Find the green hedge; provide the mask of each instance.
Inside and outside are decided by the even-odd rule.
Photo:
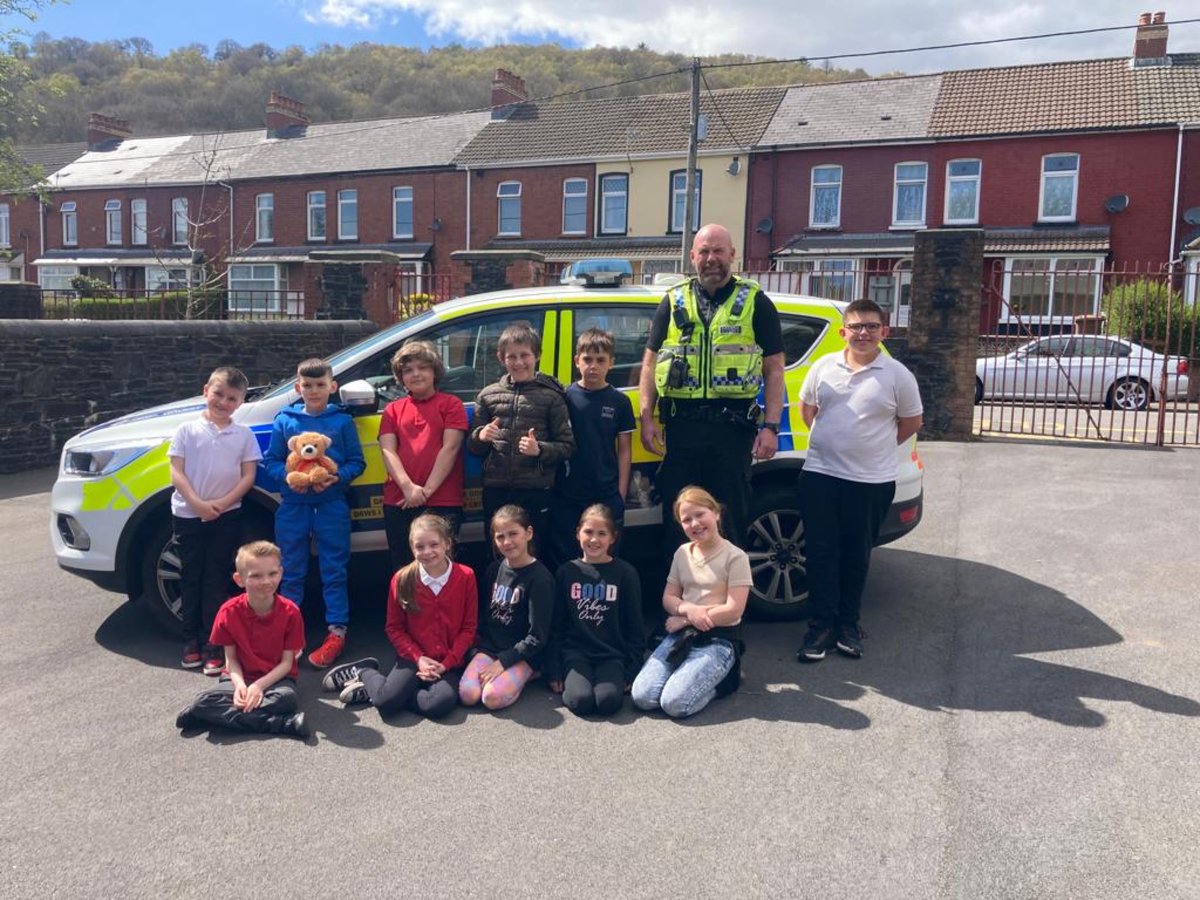
[[[1173,291],[1160,279],[1139,279],[1114,285],[1105,294],[1102,300],[1102,311],[1107,318],[1109,334],[1121,336],[1159,352],[1195,357],[1200,349],[1200,324],[1197,320],[1197,309],[1184,303],[1182,296],[1178,291]]]
[[[219,319],[224,317],[225,292],[221,290],[193,291],[189,315],[189,299],[187,291],[173,291],[133,298],[105,297],[69,297],[62,294],[43,298],[44,318],[119,319]]]

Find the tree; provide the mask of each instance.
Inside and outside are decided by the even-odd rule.
[[[35,125],[40,108],[31,99],[28,89],[31,79],[30,73],[16,46],[16,31],[0,32],[0,108],[6,111],[0,118],[0,193],[26,194],[36,192],[44,181],[45,174],[40,167],[27,164],[17,152],[13,142],[13,134],[26,125]],[[54,0],[0,0],[0,16],[19,14],[31,21],[36,20],[36,11]]]

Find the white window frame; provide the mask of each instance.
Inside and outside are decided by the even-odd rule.
[[[1041,159],[1039,185],[1038,222],[1074,222],[1077,218],[1078,191],[1081,162],[1080,154],[1071,152],[1045,154]],[[1046,187],[1051,180],[1063,180],[1071,178],[1072,185],[1070,213],[1066,215],[1045,215]],[[1075,168],[1067,172],[1047,172],[1046,168],[1050,159],[1074,158]]]
[[[392,238],[397,239],[412,239],[414,235],[415,224],[414,207],[414,194],[412,186],[394,186],[392,193],[393,221]],[[407,208],[407,229],[401,227],[401,208]]]
[[[820,288],[813,288],[813,279],[826,279],[838,276],[851,275],[850,296],[833,299],[849,302],[861,296],[863,271],[863,260],[852,257],[799,256],[782,259],[777,265],[777,270],[781,272],[797,272],[801,274],[799,293],[820,296]]]
[[[358,240],[358,189],[342,189],[337,192],[338,230],[338,240]],[[347,211],[353,211],[352,219],[347,221]]]
[[[229,311],[240,313],[278,313],[282,311],[287,289],[287,272],[285,264],[269,263],[234,263],[227,268],[226,279]],[[247,270],[236,273],[243,277],[235,277],[235,270]],[[261,298],[254,295],[256,291],[262,292]],[[271,272],[269,279],[265,274],[268,268]],[[235,283],[252,286],[235,287]],[[262,286],[254,286],[256,282]]]
[[[38,266],[39,286],[44,290],[69,291],[73,290],[70,282],[72,278],[77,277],[80,273],[80,267],[71,265]]]
[[[604,173],[599,178],[599,187],[600,199],[599,206],[600,234],[616,234],[623,235],[628,233],[629,199],[629,174],[620,172]],[[622,209],[620,227],[615,227],[609,222],[608,209],[609,198],[622,197]],[[609,184],[618,180],[623,180],[624,187],[620,191],[610,189]]]
[[[980,220],[980,206],[982,171],[982,160],[977,158],[962,158],[949,160],[946,165],[946,182],[943,220],[945,224],[977,224]],[[954,218],[951,214],[951,203],[952,187],[956,185],[973,184],[974,188],[974,216],[965,218]],[[952,166],[960,163],[974,163],[977,167],[976,173],[969,175],[952,175]]]
[[[925,226],[928,195],[928,163],[924,161],[913,160],[895,163],[894,170],[892,215],[892,228],[901,229],[921,228]],[[919,219],[909,220],[899,220],[899,200],[902,187],[911,187],[917,184],[921,184],[921,207]],[[902,179],[900,169],[909,166],[922,166],[923,174],[920,179],[909,176]]]
[[[520,181],[509,180],[501,182],[497,185],[497,236],[517,236],[521,235],[522,215],[521,200],[523,188]],[[515,217],[510,214],[507,218],[511,221],[514,217],[516,222],[516,230],[503,230],[506,217],[504,212],[506,204],[511,206],[515,205],[516,212]]]
[[[563,180],[562,214],[562,235],[586,235],[588,219],[587,201],[588,185],[587,178],[568,178]],[[568,228],[568,216],[577,219],[580,224],[578,228]],[[578,206],[581,208],[568,211],[568,204],[572,207]]]
[[[131,244],[137,246],[145,246],[148,242],[147,200],[143,198],[135,198],[130,200],[131,232]]]
[[[122,241],[121,201],[117,199],[109,199],[104,203],[105,224],[106,244],[120,246]]]
[[[683,233],[683,220],[686,209],[686,185],[687,169],[672,171],[669,176],[670,198],[669,221],[669,233]],[[702,170],[696,169],[695,175],[692,232],[698,230],[701,219],[702,181]],[[677,186],[676,178],[682,178],[682,185]]]
[[[0,203],[0,247],[11,248],[11,233],[10,206],[6,203]]]
[[[1040,315],[1020,314],[1020,322],[1042,324],[1073,322],[1075,315],[1056,315],[1053,307],[1055,270],[1058,262],[1065,260],[1089,260],[1093,262],[1092,274],[1095,279],[1091,311],[1093,315],[1100,311],[1103,282],[1103,268],[1104,256],[1093,254],[1067,254],[1025,254],[1004,258],[1004,271],[1003,294],[1005,303],[1000,313],[1000,323],[1017,322],[1018,318],[1011,314],[1011,306],[1013,271],[1013,263],[1018,260],[1047,259],[1051,262],[1046,274],[1047,280],[1047,292],[1050,303],[1050,311],[1048,315]],[[1082,273],[1072,273],[1077,276]]]
[[[840,212],[844,171],[842,165],[830,164],[824,164],[813,167],[810,176],[810,182],[809,229],[835,229],[840,228]],[[832,219],[828,221],[818,221],[816,215],[818,191],[825,192],[832,189],[836,191],[835,211]],[[836,172],[837,176],[836,182],[817,182],[818,172]]]
[[[274,197],[273,193],[262,193],[255,196],[255,225],[256,243],[274,243]]]
[[[1200,303],[1200,255],[1184,254],[1187,260],[1185,274],[1184,293],[1185,303],[1194,307]]]
[[[75,201],[63,201],[60,206],[60,213],[62,225],[62,242],[64,247],[73,247],[78,246],[78,232],[77,205]]]
[[[13,266],[6,264],[0,264],[0,282],[16,282],[22,280],[22,266]]]
[[[189,208],[188,197],[176,197],[171,200],[172,220],[172,241],[173,245],[185,246],[188,242],[189,220],[188,222]]]
[[[328,231],[326,193],[324,190],[308,192],[306,198],[306,233],[308,241],[326,240]],[[320,233],[314,228],[315,220],[315,214],[318,209],[322,212],[322,219]]]
[[[186,290],[190,284],[195,286],[201,282],[202,267],[183,265],[176,266],[156,265],[149,265],[144,268],[144,283],[147,291],[165,291]]]

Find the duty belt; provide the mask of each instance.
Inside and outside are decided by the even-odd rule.
[[[715,406],[703,401],[678,400],[664,397],[660,399],[660,416],[663,420],[674,419],[711,424],[731,424],[756,429],[763,413],[757,403],[749,402],[744,406]]]

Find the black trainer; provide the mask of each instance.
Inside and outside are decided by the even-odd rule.
[[[371,657],[336,666],[328,670],[322,681],[322,688],[327,691],[340,691],[349,682],[358,680],[362,670],[367,669],[378,670],[380,665],[378,659]]]
[[[825,626],[810,626],[804,637],[802,645],[797,654],[798,660],[803,662],[814,661],[819,661],[825,658],[827,651],[835,645],[834,633],[832,628]]]
[[[857,625],[840,624],[837,631],[836,649],[844,655],[855,659],[863,657],[863,646],[862,641],[866,636],[865,632]]]

